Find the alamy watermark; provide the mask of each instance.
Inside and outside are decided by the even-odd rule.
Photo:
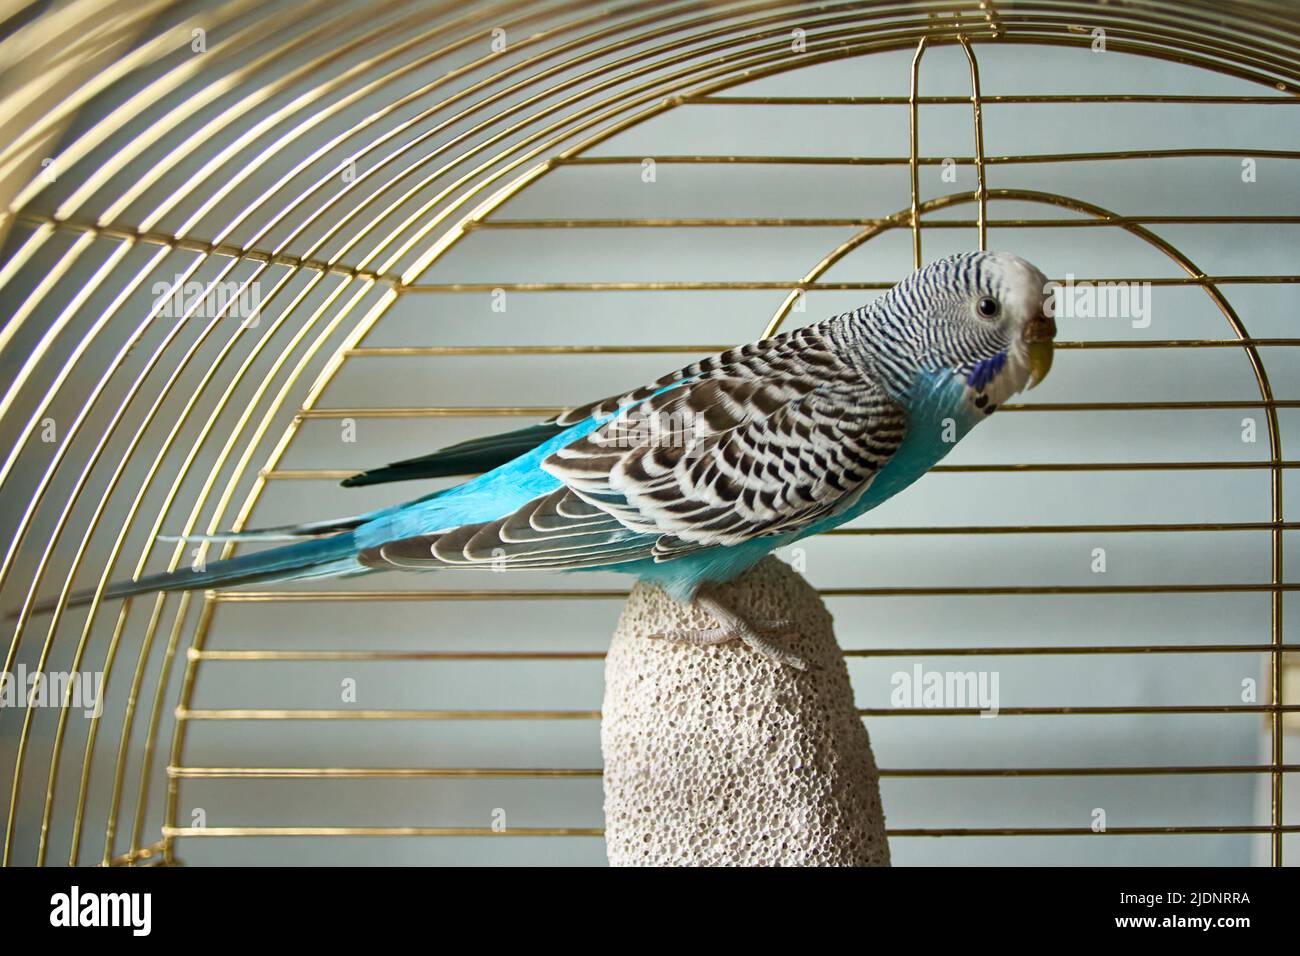
[[[207,283],[198,281],[170,283],[164,280],[153,283],[154,309],[157,315],[167,318],[215,318],[222,315],[243,320],[244,327],[255,328],[260,320],[261,287],[259,282],[242,282],[234,281]]]
[[[1044,290],[1048,293],[1043,310],[1052,318],[1113,319],[1129,320],[1134,329],[1148,329],[1152,320],[1152,286],[1151,282],[1123,281],[1093,282],[1085,280],[1076,282],[1073,273],[1068,273],[1064,282],[1049,281]]]
[[[891,677],[892,690],[890,697],[891,706],[897,708],[918,709],[978,708],[980,717],[996,717],[999,711],[999,690],[1000,676],[998,671],[927,671],[917,662],[911,671],[897,671]]]
[[[703,442],[711,434],[703,415],[689,411],[665,412],[646,412],[637,405],[622,410],[591,437],[592,442],[605,447],[625,449],[646,447],[667,448],[682,447],[688,457],[702,450]]]
[[[51,908],[49,920],[51,926],[68,928],[83,927],[113,927],[129,929],[135,937],[148,936],[151,931],[151,892],[108,892],[82,891],[78,885],[72,885],[68,892],[55,893],[50,899]]]
[[[28,671],[25,665],[20,664],[16,672],[0,671],[0,709],[24,706],[31,708],[57,708],[67,706],[73,709],[81,709],[85,718],[101,717],[103,710],[102,692],[103,672]]]

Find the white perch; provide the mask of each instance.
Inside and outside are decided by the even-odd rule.
[[[656,586],[637,583],[623,612],[607,658],[602,730],[607,854],[611,865],[766,865],[885,866],[890,863],[877,772],[866,729],[857,713],[845,663],[833,632],[831,616],[815,590],[787,565],[770,557],[719,593],[726,603],[755,620],[791,620],[796,627],[776,637],[813,666],[807,673],[773,662],[738,642],[700,647],[654,639],[654,635],[677,629],[714,626],[705,615],[675,602]]]

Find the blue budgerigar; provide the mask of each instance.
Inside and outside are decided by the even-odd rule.
[[[782,649],[770,622],[757,622],[719,600],[716,586],[743,573],[776,548],[851,520],[900,492],[939,462],[962,436],[1012,395],[1040,381],[1050,369],[1055,326],[1045,302],[1045,276],[1027,262],[1009,254],[979,252],[942,258],[912,274],[868,306],[707,358],[634,390],[565,412],[550,421],[501,435],[472,440],[355,476],[343,485],[477,474],[452,488],[357,517],[227,536],[242,540],[296,539],[293,544],[109,586],[105,597],[364,573],[386,569],[496,568],[623,571],[659,584],[680,601],[692,601],[717,621],[717,629],[666,636],[699,644],[741,639],[756,651],[797,667],[803,662]]]

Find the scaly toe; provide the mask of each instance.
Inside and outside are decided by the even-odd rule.
[[[744,643],[757,653],[780,664],[805,672],[812,669],[807,661],[799,655],[784,649],[766,638],[755,629],[751,628],[743,632],[740,636]]]
[[[721,628],[711,628],[709,629],[675,629],[658,634],[650,635],[650,639],[661,640],[671,643],[680,643],[695,646],[712,646],[728,642],[735,639],[737,635],[727,629]]]

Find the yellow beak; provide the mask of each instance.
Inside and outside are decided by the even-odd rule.
[[[1030,320],[1025,326],[1022,333],[1022,339],[1026,343],[1030,376],[1028,385],[1031,389],[1044,380],[1052,367],[1054,348],[1053,340],[1056,333],[1056,326],[1052,316],[1042,313]]]
[[[1028,387],[1033,388],[1044,380],[1050,371],[1053,362],[1054,346],[1051,339],[1030,342],[1028,346],[1028,361],[1030,372]]]

